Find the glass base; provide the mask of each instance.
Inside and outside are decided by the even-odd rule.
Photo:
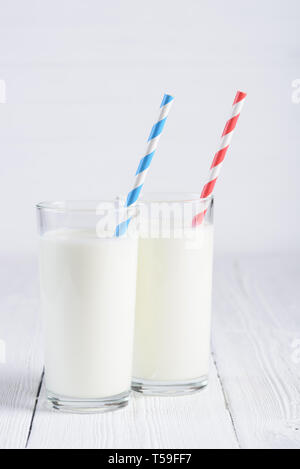
[[[47,400],[49,405],[51,409],[58,411],[72,413],[100,413],[117,410],[127,406],[129,401],[130,391],[127,391],[123,393],[105,398],[94,399],[76,398],[71,398],[63,396],[47,391]]]
[[[195,393],[201,390],[208,385],[208,377],[207,375],[193,380],[181,381],[160,381],[148,380],[137,378],[133,378],[132,383],[132,389],[136,392],[141,393],[145,395],[160,396],[174,396],[187,395]]]

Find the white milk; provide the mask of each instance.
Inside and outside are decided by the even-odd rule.
[[[40,267],[42,304],[45,326],[46,350],[45,356],[46,386],[48,391],[63,396],[81,398],[100,398],[116,395],[129,390],[132,367],[132,358],[137,252],[137,240],[117,238],[98,239],[93,231],[73,230],[59,230],[50,232],[41,237],[40,252]]]
[[[208,375],[210,342],[213,236],[213,227],[209,225],[202,225],[194,232],[196,237],[192,240],[188,239],[192,232],[191,230],[186,239],[159,239],[151,238],[139,240],[136,318],[133,377],[140,379],[162,381],[178,381],[191,380]]]

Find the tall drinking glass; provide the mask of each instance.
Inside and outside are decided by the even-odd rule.
[[[122,209],[115,208],[115,202],[46,202],[37,205],[38,222],[40,238],[40,275],[41,299],[45,333],[45,373],[47,398],[54,409],[77,412],[92,412],[116,409],[127,405],[131,381],[137,256],[137,237],[133,236],[134,222],[123,238],[114,238],[114,228],[122,217]]]
[[[200,194],[150,194],[144,196],[140,204],[140,231],[138,261],[133,380],[132,385],[134,390],[146,394],[188,394],[196,391],[207,385],[209,369],[213,247],[213,198],[200,199]],[[193,229],[192,220],[195,215],[206,210],[206,214],[203,223]]]

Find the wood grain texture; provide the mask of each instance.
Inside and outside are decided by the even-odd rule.
[[[116,412],[89,416],[61,414],[50,411],[45,406],[45,389],[42,390],[35,413],[34,408],[42,370],[41,334],[38,318],[38,305],[36,283],[36,271],[31,264],[21,258],[14,260],[4,260],[1,265],[0,338],[6,342],[7,363],[0,363],[0,448],[24,448],[29,434],[28,447],[33,448],[222,448],[300,448],[300,272],[300,255],[295,256],[239,257],[236,262],[231,258],[221,260],[216,263],[214,280],[213,359],[209,387],[198,394],[188,397],[170,398],[134,396],[128,408]]]
[[[75,415],[59,414],[47,409],[45,401],[45,390],[43,390],[34,420],[28,447],[33,448],[152,448],[238,448],[228,411],[225,406],[224,398],[214,364],[212,363],[209,387],[197,394],[185,397],[144,397],[135,393],[128,407],[119,411],[104,414],[92,415]]]
[[[32,417],[38,387],[42,370],[42,361],[40,342],[40,330],[38,318],[38,304],[36,286],[37,279],[35,262],[23,256],[9,259],[2,257],[0,279],[1,288],[0,311],[0,339],[5,343],[6,359],[4,363],[0,363],[0,448],[25,448]]]
[[[299,256],[265,258],[261,256],[254,259],[250,257],[243,258],[233,263],[222,263],[217,266],[215,278],[213,341],[213,350],[239,441],[241,448],[300,448],[300,364],[294,348],[300,338],[300,289]]]

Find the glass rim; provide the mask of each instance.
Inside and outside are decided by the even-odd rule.
[[[202,203],[204,204],[212,202],[214,198],[213,194],[212,194],[205,198],[201,198],[201,194],[194,192],[146,192],[134,205],[127,207],[121,205],[122,201],[126,200],[126,198],[118,197],[114,199],[106,199],[94,200],[90,199],[84,200],[48,200],[37,203],[35,206],[37,210],[56,212],[97,212],[98,210],[102,210],[101,203],[107,203],[111,204],[111,211],[121,212],[125,210],[138,208],[139,205],[154,203]]]
[[[201,193],[193,192],[145,192],[137,202],[137,204],[143,204],[147,203],[147,204],[155,202],[158,203],[165,203],[163,202],[172,203],[179,203],[177,202],[186,203],[191,203],[198,202],[205,203],[210,202],[214,199],[214,195],[212,194],[205,198],[201,198]]]
[[[120,205],[116,205],[121,202],[117,199],[103,199],[99,200],[57,200],[53,201],[49,200],[38,203],[35,206],[37,210],[66,213],[67,212],[86,212],[95,213],[102,210],[101,204],[111,204],[111,207],[106,207],[106,208],[116,212],[121,212],[130,208],[128,207],[124,207]]]

